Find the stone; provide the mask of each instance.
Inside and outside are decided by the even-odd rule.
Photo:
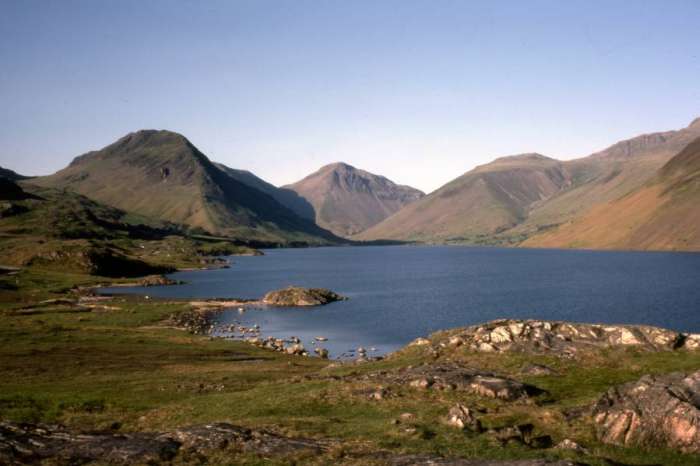
[[[462,338],[458,336],[454,336],[449,339],[448,344],[449,346],[456,347],[461,346],[464,342]]]
[[[430,345],[430,340],[421,337],[412,341],[408,346],[421,346]]]
[[[143,278],[139,281],[139,285],[144,287],[157,286],[168,286],[182,284],[183,282],[176,280],[171,279],[162,274],[160,275],[150,275]]]
[[[700,453],[700,370],[686,376],[679,373],[658,376],[645,376],[637,381],[611,388],[600,398],[592,411],[598,438],[605,443],[628,446],[657,447],[671,448],[687,453]]]
[[[202,453],[212,450],[224,449],[230,445],[235,445],[243,451],[266,455],[277,455],[306,450],[311,452],[320,453],[324,450],[323,446],[315,441],[306,439],[285,437],[268,431],[249,429],[225,423],[214,423],[205,425],[189,427],[162,434],[161,438],[173,439],[179,443],[183,449],[192,450]]]
[[[110,432],[94,433],[73,432],[57,425],[34,425],[3,422],[0,425],[0,464],[18,464],[39,463],[46,459],[50,459],[66,464],[78,464],[97,461],[104,463],[141,464],[165,462],[175,457],[179,449],[179,443],[169,438],[161,438],[154,434],[144,433],[119,434]]]
[[[447,418],[447,424],[460,429],[466,429],[478,432],[482,431],[481,423],[474,415],[474,413],[462,404],[457,404],[449,410]]]
[[[582,454],[587,454],[588,450],[576,442],[570,439],[566,438],[553,447],[553,448],[561,450],[570,450]]]
[[[409,385],[414,388],[427,389],[431,386],[433,382],[430,379],[426,378],[419,378],[421,379],[417,379],[410,382]]]
[[[288,287],[284,289],[270,292],[265,295],[262,300],[263,304],[274,306],[296,307],[300,307],[324,305],[332,302],[345,300],[346,298],[330,290],[319,288]]]
[[[684,336],[684,343],[683,347],[690,350],[695,350],[700,349],[700,334],[689,334]]]
[[[382,374],[375,374],[374,377],[381,379],[383,383],[392,383],[401,384],[420,389],[451,390],[468,392],[491,398],[497,398],[509,401],[522,400],[541,394],[543,391],[531,385],[525,384],[513,379],[482,370],[466,368],[454,363],[444,363],[442,364],[426,364],[419,366]]]
[[[529,363],[522,368],[521,372],[527,375],[542,376],[555,374],[555,371],[551,368],[545,365],[537,364],[533,363]]]

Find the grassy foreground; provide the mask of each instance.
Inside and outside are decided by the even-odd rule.
[[[577,361],[545,356],[456,352],[448,357],[469,366],[497,371],[547,390],[532,402],[509,402],[449,391],[425,391],[405,386],[385,386],[392,396],[373,401],[366,395],[379,387],[376,382],[362,378],[363,374],[418,364],[432,360],[420,347],[410,347],[385,360],[361,364],[334,364],[320,359],[291,356],[260,349],[246,343],[192,335],[167,325],[168,316],[190,309],[188,303],[116,297],[92,309],[80,309],[61,301],[40,302],[73,297],[75,286],[88,286],[104,280],[98,277],[28,269],[13,275],[0,275],[0,420],[60,423],[80,429],[103,429],[127,432],[160,430],[220,420],[248,427],[265,427],[284,434],[343,440],[341,445],[320,458],[276,458],[275,462],[367,464],[368,460],[353,460],[352,453],[382,449],[475,458],[571,458],[590,464],[610,464],[607,460],[636,465],[698,465],[698,457],[660,450],[639,450],[607,446],[596,442],[593,427],[585,416],[570,416],[594,402],[604,390],[615,384],[636,379],[643,374],[693,370],[700,367],[700,354],[682,351],[652,353],[629,349],[595,353]],[[487,428],[532,423],[539,434],[551,435],[555,443],[567,437],[589,449],[587,456],[565,450],[532,448],[512,442],[502,446],[487,435],[460,431],[445,424],[444,416],[457,401],[482,411],[481,420]],[[254,464],[271,462],[251,455],[227,456],[209,458],[213,464]],[[519,369],[529,362],[545,364],[557,371],[557,375],[523,376]],[[413,413],[412,421],[394,422],[404,413]]]

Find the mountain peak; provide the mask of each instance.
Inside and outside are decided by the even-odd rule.
[[[104,159],[110,158],[141,157],[147,154],[154,156],[191,155],[201,158],[205,158],[191,142],[184,136],[178,133],[167,130],[142,129],[127,134],[116,141],[98,151],[92,151],[76,157],[69,166],[80,165],[95,158]]]
[[[142,129],[128,134],[115,142],[112,146],[119,145],[123,147],[127,145],[131,146],[146,145],[157,145],[174,143],[191,144],[186,137],[178,133],[172,131],[166,130]]]
[[[700,128],[700,117],[696,117],[688,126],[688,128]]]
[[[301,180],[285,187],[295,192],[313,207],[317,224],[341,236],[350,236],[364,230],[396,212],[405,205],[422,197],[424,193],[410,187],[398,185],[384,177],[357,168],[343,162],[336,162],[322,167],[317,171]]]
[[[326,165],[322,167],[318,170],[319,172],[338,171],[354,171],[358,170],[357,168],[344,162],[335,162]]]
[[[523,153],[500,157],[495,160],[491,163],[500,162],[526,161],[551,161],[556,160],[549,157],[543,155],[539,153],[531,152],[533,153]]]

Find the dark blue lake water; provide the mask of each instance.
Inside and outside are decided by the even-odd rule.
[[[507,317],[610,323],[642,323],[690,332],[700,332],[700,254],[480,248],[451,246],[439,247],[388,246],[384,247],[346,247],[266,250],[262,257],[232,257],[231,269],[175,273],[172,277],[189,282],[182,286],[116,289],[106,291],[148,294],[152,296],[202,298],[258,298],[268,291],[292,285],[329,288],[351,299],[312,309],[278,309],[253,310],[240,314],[234,310],[218,315],[221,323],[240,322],[244,325],[260,324],[265,335],[287,338],[292,335],[300,336],[307,348],[315,335],[329,337],[324,345],[336,356],[358,346],[377,348],[376,355],[393,350],[433,331]]]

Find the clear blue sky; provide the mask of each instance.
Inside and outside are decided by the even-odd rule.
[[[212,159],[234,167],[248,169],[276,184],[293,182],[326,163],[340,160],[428,191],[497,156],[532,151],[563,159],[587,155],[616,141],[642,133],[686,126],[700,111],[700,1],[483,1],[263,1],[64,1],[0,0],[0,164],[26,174],[48,174],[66,165],[74,156],[109,144],[126,133],[143,128],[168,129],[182,133]]]

